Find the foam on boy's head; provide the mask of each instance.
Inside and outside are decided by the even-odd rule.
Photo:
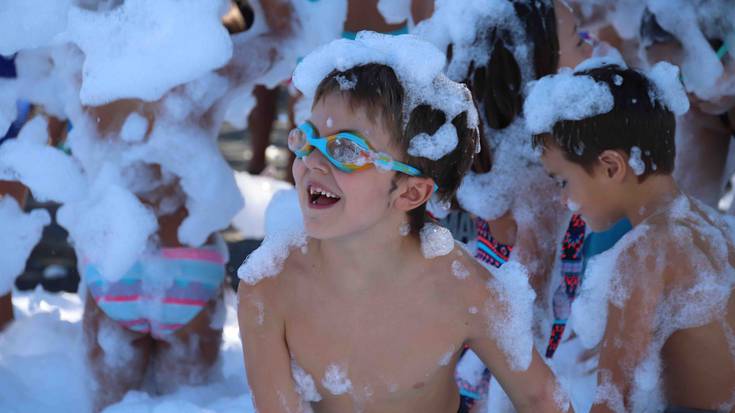
[[[296,69],[293,80],[296,87],[315,103],[332,93],[339,93],[347,98],[353,108],[362,107],[372,119],[383,122],[401,156],[398,160],[418,168],[425,176],[433,178],[439,188],[436,195],[444,202],[452,198],[472,161],[478,136],[477,115],[470,92],[465,86],[448,79],[442,72],[445,60],[444,55],[432,45],[413,36],[388,36],[370,32],[360,32],[355,41],[342,39],[331,42],[306,57]],[[418,234],[425,220],[425,204],[409,213],[412,233]],[[404,175],[398,174],[396,179],[405,179]]]
[[[631,157],[631,168],[642,179],[652,174],[670,174],[674,167],[675,145],[675,114],[680,115],[688,110],[688,101],[678,76],[678,69],[667,63],[660,63],[646,73],[603,62],[597,65],[586,62],[573,71],[564,71],[557,75],[548,76],[531,85],[524,109],[529,128],[534,135],[534,146],[542,146],[549,133],[554,143],[560,147],[569,161],[579,164],[589,172],[604,150],[622,150]]]

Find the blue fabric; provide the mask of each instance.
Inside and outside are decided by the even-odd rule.
[[[13,78],[17,77],[16,67],[14,61],[15,57],[5,57],[0,54],[0,78]]]
[[[582,271],[586,270],[587,262],[594,256],[606,251],[614,246],[617,241],[623,237],[628,232],[632,229],[632,226],[626,217],[607,230],[602,232],[592,232],[588,234],[583,247],[583,267]]]

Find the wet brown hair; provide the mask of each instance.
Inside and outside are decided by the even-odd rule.
[[[458,143],[455,149],[436,161],[427,158],[410,156],[407,152],[412,138],[420,133],[434,134],[447,120],[447,114],[440,110],[425,104],[418,105],[409,113],[405,129],[403,110],[406,97],[404,89],[393,70],[388,66],[380,64],[366,64],[343,71],[333,71],[321,81],[316,90],[314,100],[315,104],[328,95],[338,93],[348,98],[352,108],[364,107],[370,119],[376,121],[381,120],[393,139],[392,144],[402,153],[402,158],[397,160],[408,164],[420,170],[424,176],[432,178],[439,188],[436,194],[443,201],[451,201],[473,159],[478,135],[477,129],[468,127],[468,112],[463,112],[453,118],[451,122],[457,131]],[[426,203],[408,213],[412,234],[418,234],[427,219]],[[346,81],[355,86],[348,88],[341,87]],[[404,179],[405,175],[397,174],[396,179]]]
[[[522,112],[524,86],[520,66],[511,50],[519,45],[509,29],[498,27],[489,27],[484,33],[478,33],[476,43],[483,43],[491,53],[487,64],[478,65],[473,61],[468,68],[467,77],[463,81],[470,88],[479,110],[484,116],[489,127],[496,130],[502,130],[511,124]],[[512,2],[515,13],[522,25],[529,48],[533,52],[530,56],[534,71],[533,78],[537,79],[549,74],[556,73],[559,62],[559,45],[556,20],[553,1],[517,1],[507,0]],[[490,131],[481,130],[481,152],[476,159],[472,170],[483,174],[491,169],[491,155],[486,140]]]
[[[623,68],[613,65],[582,71],[574,75],[592,77],[595,81],[607,83],[614,100],[613,109],[606,113],[579,120],[564,120],[554,123],[551,140],[561,148],[566,159],[582,166],[587,172],[591,172],[601,153],[606,150],[621,150],[630,155],[632,147],[638,147],[646,167],[644,173],[638,177],[641,181],[652,174],[671,174],[674,168],[675,154],[675,115],[655,97],[654,85],[648,78],[636,70]],[[533,137],[533,145],[537,147],[547,145],[548,133]]]

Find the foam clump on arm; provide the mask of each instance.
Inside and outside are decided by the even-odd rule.
[[[563,120],[580,120],[608,112],[613,109],[614,101],[607,84],[595,81],[591,76],[577,76],[570,70],[562,69],[558,74],[547,76],[530,84],[527,98],[524,104],[524,115],[529,131],[534,134],[550,132],[556,122]]]
[[[171,0],[150,1],[142,0],[127,0],[118,7],[104,11],[92,11],[74,7],[70,10],[67,31],[64,36],[81,48],[85,55],[85,60],[80,98],[83,104],[97,105],[123,98],[137,98],[148,101],[156,100],[173,87],[193,80],[225,64],[232,57],[232,42],[221,21],[226,3],[221,1],[197,0],[183,2]]]
[[[41,238],[43,228],[51,222],[48,212],[42,209],[37,209],[27,213],[23,212],[14,198],[7,196],[0,197],[0,224],[3,228],[0,232],[0,296],[8,293],[12,288],[15,278],[22,273],[28,258],[33,248]]]
[[[266,211],[265,230],[266,234],[261,246],[250,254],[238,270],[238,276],[241,280],[250,285],[255,285],[264,278],[276,276],[282,270],[284,261],[288,258],[289,253],[292,248],[299,248],[306,245],[306,235],[301,214],[298,203],[298,193],[292,189],[277,192],[274,196]]]
[[[498,302],[492,303],[486,308],[491,335],[496,338],[499,346],[504,352],[512,369],[517,370],[525,370],[529,368],[533,353],[533,338],[532,334],[533,314],[533,305],[536,295],[528,282],[529,275],[527,270],[522,264],[511,260],[498,269],[493,269],[493,276],[488,282],[487,287],[497,294]]]
[[[312,376],[309,374],[292,359],[291,364],[292,377],[296,386],[296,391],[302,399],[307,402],[317,402],[322,400],[322,397],[317,390],[315,382]]]

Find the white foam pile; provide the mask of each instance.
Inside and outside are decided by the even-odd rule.
[[[93,389],[84,351],[82,320],[84,304],[78,294],[62,293],[48,293],[39,289],[34,292],[13,292],[16,321],[0,334],[0,411],[12,413],[28,412],[51,413],[90,412]],[[224,330],[219,359],[206,385],[181,387],[173,393],[156,396],[154,392],[132,390],[119,402],[108,407],[105,413],[212,413],[254,413],[255,411],[247,385],[237,321],[235,295],[228,291],[225,296]]]
[[[488,282],[488,288],[493,291],[495,296],[493,301],[488,301],[485,311],[488,319],[490,336],[497,340],[499,347],[504,351],[512,370],[525,370],[529,367],[534,349],[532,329],[533,325],[533,306],[536,295],[528,282],[529,277],[528,270],[522,265],[514,261],[509,261],[498,269],[493,269],[493,276]]]
[[[123,98],[137,98],[149,101],[157,100],[172,87],[192,81],[207,72],[224,65],[232,55],[232,44],[229,36],[221,21],[221,16],[225,14],[227,2],[221,0],[217,1],[189,0],[185,1],[165,0],[152,2],[144,0],[126,0],[118,7],[104,11],[93,11],[75,7],[70,10],[66,38],[79,46],[85,56],[81,94],[82,104],[97,105]]]
[[[286,182],[265,176],[261,176],[251,175],[245,172],[235,172],[235,179],[243,197],[247,200],[245,207],[236,214],[232,221],[232,225],[237,229],[244,238],[251,239],[263,239],[265,236],[265,212],[274,194],[282,190],[286,190],[294,187]]]
[[[431,44],[412,35],[390,36],[372,32],[360,32],[355,40],[340,39],[323,46],[306,57],[296,68],[293,78],[294,85],[309,99],[313,99],[318,83],[334,70],[345,71],[354,67],[371,63],[387,65],[393,69],[404,90],[403,125],[407,124],[409,115],[417,106],[425,104],[445,113],[446,121],[433,136],[423,136],[412,142],[413,152],[421,156],[437,159],[443,156],[456,146],[457,133],[450,122],[459,114],[467,111],[469,128],[477,128],[477,113],[474,107],[469,90],[463,85],[450,81],[442,72],[445,62],[445,56]],[[422,65],[416,65],[416,61],[421,61]]]
[[[31,49],[46,46],[60,33],[66,29],[68,12],[73,0],[63,0],[48,2],[17,0],[4,0],[0,9],[0,54],[10,56],[23,49]]]
[[[47,121],[41,117],[36,117],[22,127],[18,137],[0,146],[0,180],[21,181],[32,191],[34,197],[41,201],[68,202],[81,199],[86,193],[86,181],[79,163],[61,151],[47,145],[48,138]],[[61,181],[65,185],[58,185]]]
[[[528,128],[531,133],[537,134],[551,131],[555,123],[561,120],[580,120],[600,114],[609,112],[614,106],[613,97],[606,83],[595,81],[592,77],[584,75],[575,75],[571,69],[562,68],[558,74],[545,77],[530,84],[528,96],[524,104],[524,114]]]
[[[265,237],[260,247],[250,254],[238,270],[238,275],[244,282],[253,285],[266,277],[276,276],[280,271],[291,250],[305,246],[307,239],[298,202],[298,194],[294,189],[276,192],[266,211]]]
[[[645,74],[653,84],[653,98],[656,99],[673,113],[679,117],[688,111],[690,106],[689,101],[679,76],[679,68],[667,62],[659,62],[649,69],[645,71]]]
[[[378,0],[377,8],[387,23],[394,24],[399,24],[407,21],[411,19],[411,0]]]

